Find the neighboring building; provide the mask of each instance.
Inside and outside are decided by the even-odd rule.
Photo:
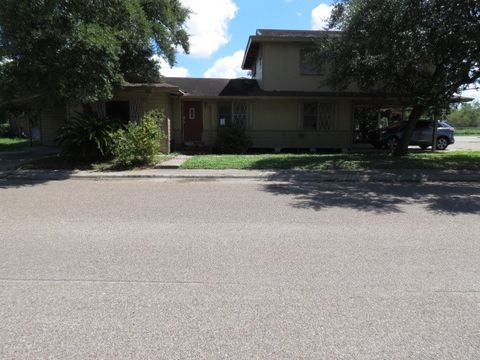
[[[126,84],[110,102],[95,104],[98,114],[119,118],[125,121],[139,121],[145,112],[152,109],[161,109],[167,116],[168,120],[164,127],[169,137],[163,149],[168,150],[170,143],[176,147],[190,145],[211,147],[215,144],[218,127],[233,122],[244,124],[254,148],[281,149],[308,149],[349,148],[356,142],[363,142],[365,129],[371,126],[383,126],[393,119],[403,118],[403,103],[398,99],[360,92],[353,87],[343,91],[337,91],[325,85],[325,79],[329,69],[328,61],[320,67],[313,63],[309,56],[316,44],[327,36],[339,36],[339,32],[266,30],[259,30],[249,39],[242,68],[251,71],[252,79],[165,78],[163,84]],[[57,113],[45,114],[42,118],[41,132],[44,143],[52,143],[61,124],[77,109],[69,109]]]

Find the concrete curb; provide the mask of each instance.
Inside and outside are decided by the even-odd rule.
[[[40,181],[57,181],[70,179],[87,180],[123,180],[148,179],[206,181],[219,180],[249,180],[283,182],[381,182],[396,183],[449,182],[480,182],[480,172],[462,171],[435,171],[417,170],[393,171],[389,170],[383,171],[325,171],[321,172],[307,171],[288,171],[222,170],[181,170],[155,169],[153,170],[143,170],[120,172],[67,171],[29,170],[19,170],[7,175],[2,179]]]

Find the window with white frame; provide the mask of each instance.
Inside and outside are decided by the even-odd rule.
[[[334,124],[335,108],[334,104],[328,103],[309,102],[303,104],[303,130],[311,130],[320,131],[331,130],[334,128]]]
[[[246,128],[248,116],[248,106],[247,102],[219,102],[217,109],[219,125],[222,126],[228,126],[233,124],[242,126]]]

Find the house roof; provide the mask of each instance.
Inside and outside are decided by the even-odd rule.
[[[252,79],[224,79],[216,78],[212,79],[208,78],[180,78],[168,77],[164,80],[169,84],[179,87],[184,92],[185,96],[198,97],[238,96],[254,96],[259,93],[260,89],[257,81]]]
[[[260,44],[264,42],[310,42],[327,37],[340,36],[342,32],[336,31],[323,31],[301,30],[287,30],[265,29],[258,29],[255,36],[250,36],[242,65],[243,70],[252,70],[259,51]]]
[[[144,90],[149,89],[153,89],[165,92],[168,92],[172,94],[179,94],[179,95],[183,94],[180,90],[178,86],[163,82],[164,83],[125,83],[121,85],[122,90],[123,89],[139,89]]]
[[[325,35],[329,36],[333,34],[341,34],[341,31],[332,31],[310,30],[292,30],[270,29],[258,29],[254,37],[259,38],[264,38],[287,39],[291,40],[292,39],[304,40],[309,38],[316,39],[324,37]]]
[[[467,97],[459,95],[453,95],[451,103],[465,103],[474,101],[476,99],[469,97]]]
[[[329,92],[311,91],[270,91],[262,90],[256,80],[243,78],[237,79],[229,79],[189,78],[181,78],[167,77],[164,79],[167,84],[178,87],[186,97],[200,97],[204,98],[213,97],[297,97],[301,98],[316,97],[326,97],[371,98],[383,98],[387,96],[386,94],[378,93],[345,92],[333,91]],[[401,97],[392,95],[389,97]]]

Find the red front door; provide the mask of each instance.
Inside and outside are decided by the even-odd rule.
[[[184,134],[184,141],[201,141],[202,137],[203,125],[203,121],[202,102],[184,102],[183,105]]]

